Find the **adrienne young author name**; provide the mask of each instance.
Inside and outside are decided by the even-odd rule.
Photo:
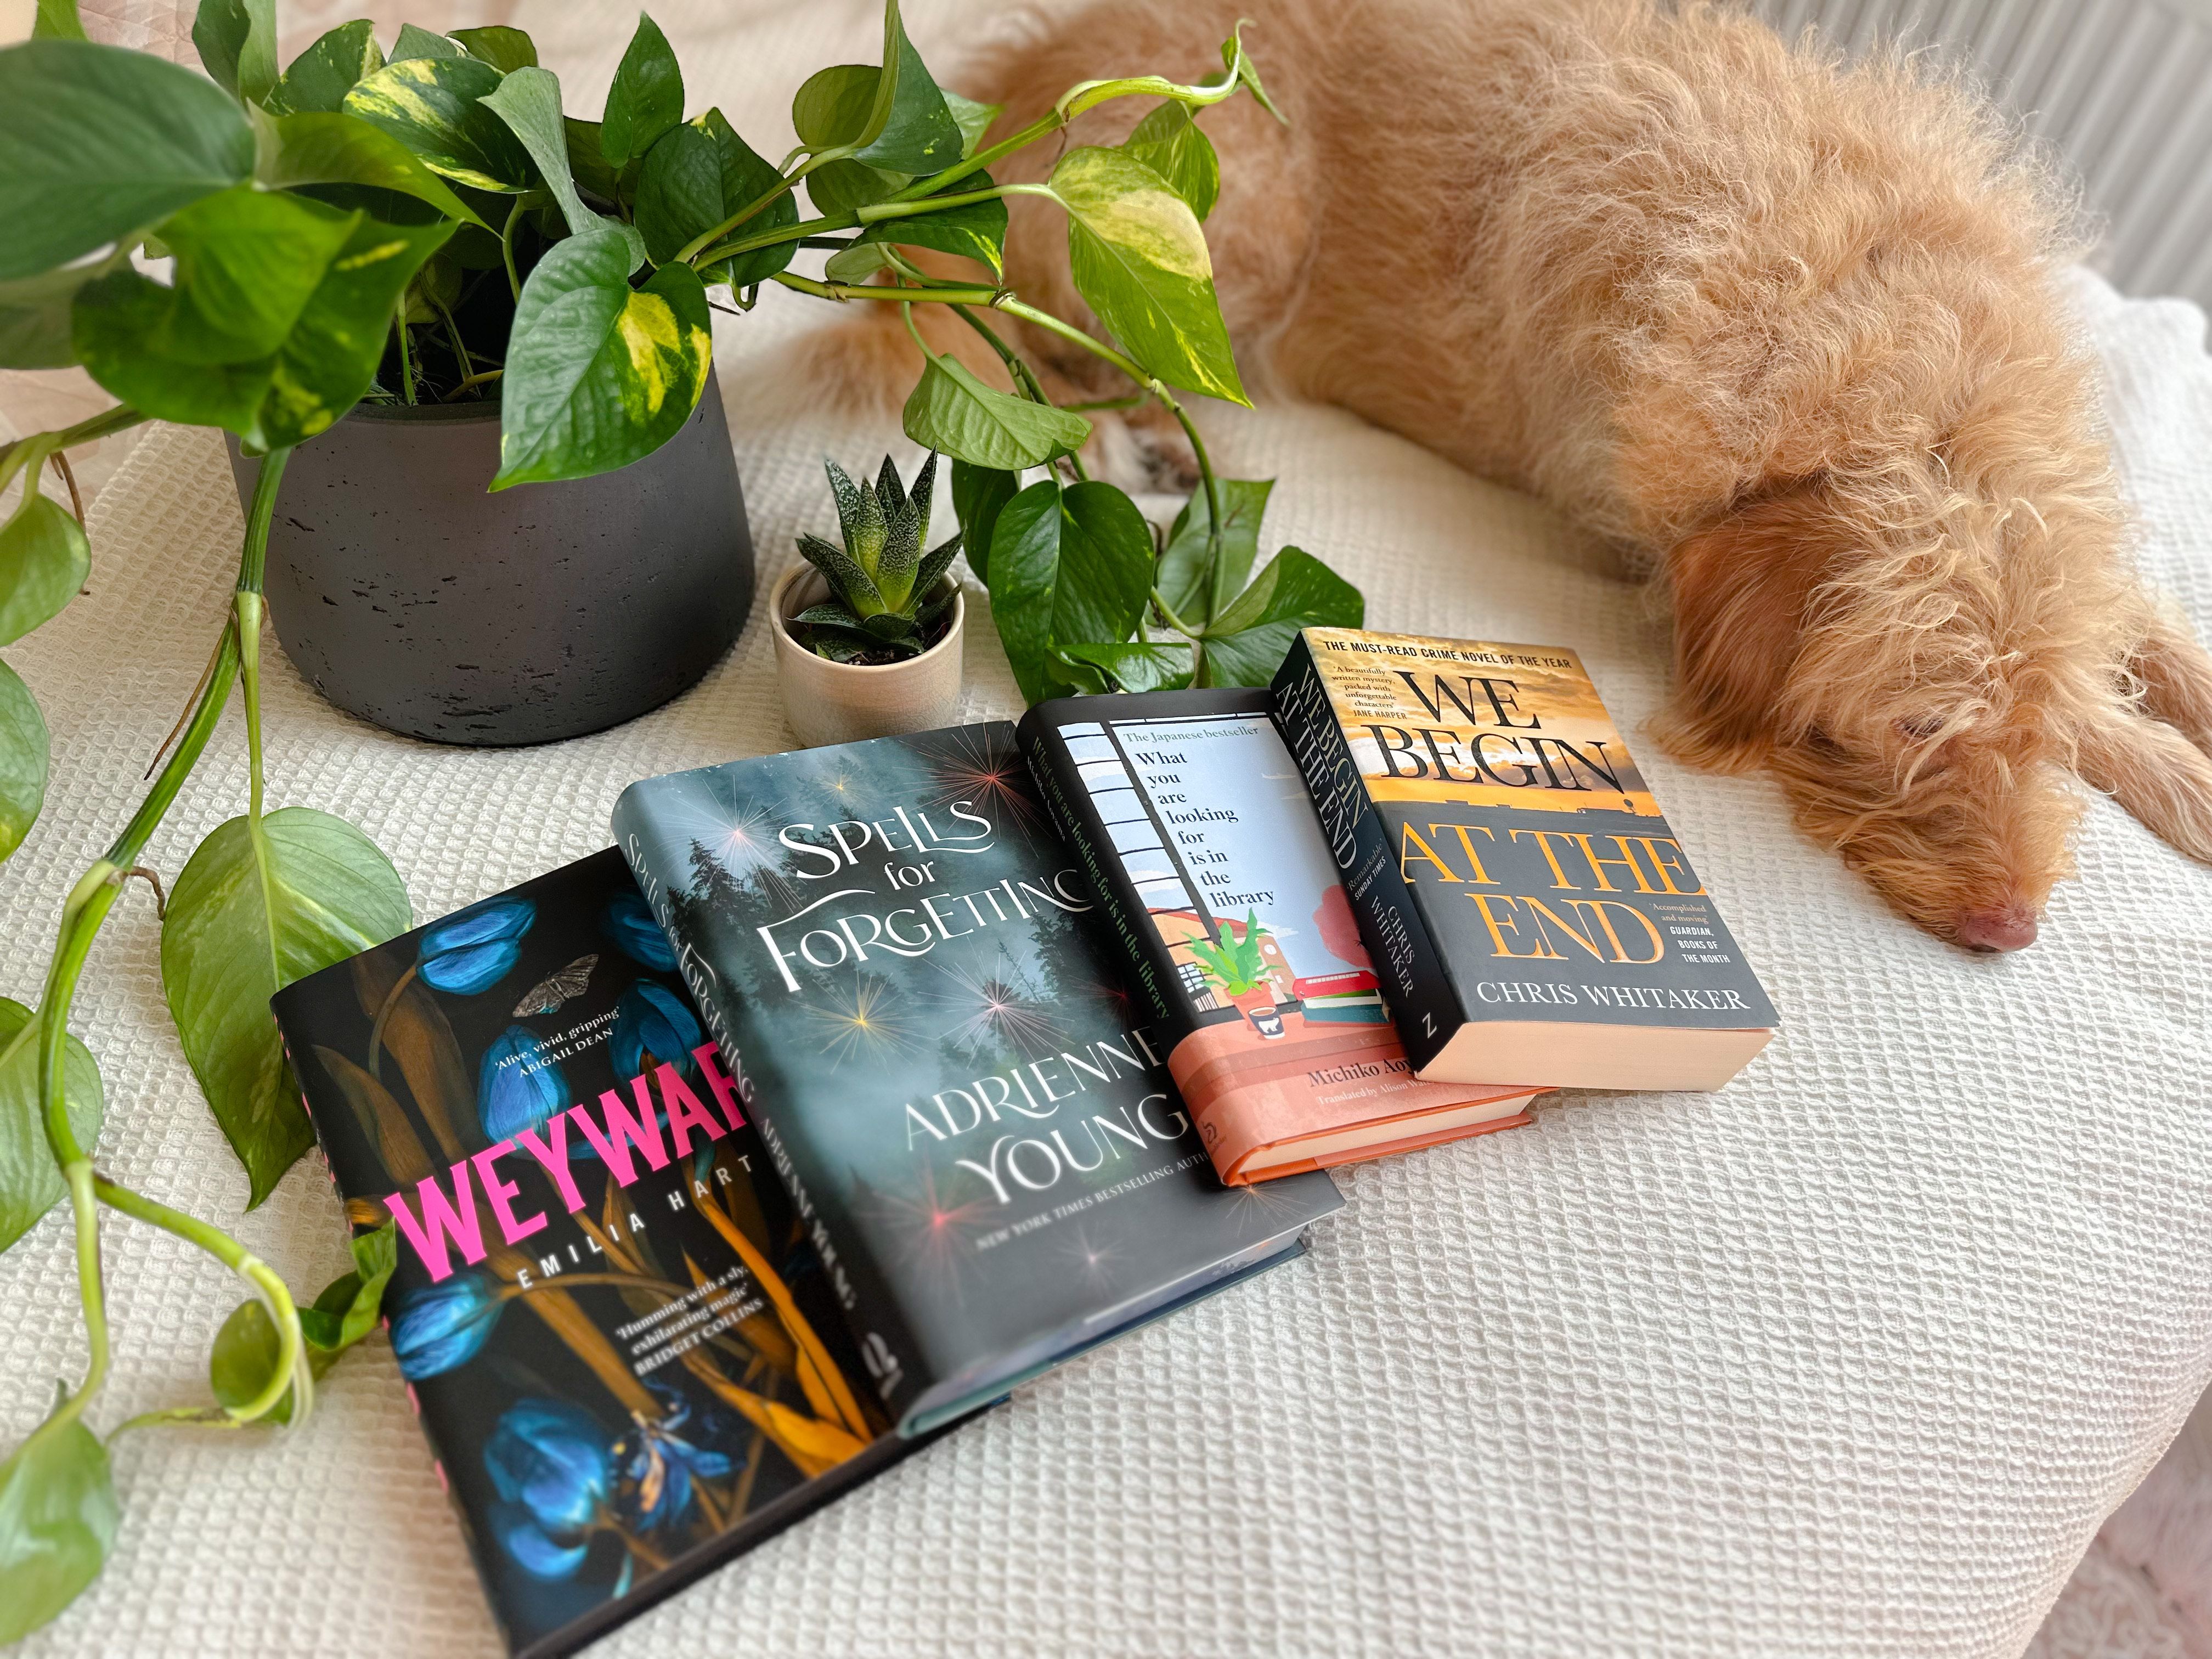
[[[960,886],[957,858],[988,853],[995,844],[995,826],[969,801],[945,808],[951,823],[941,829],[925,808],[901,806],[882,819],[787,824],[778,834],[779,843],[817,867],[801,867],[792,874],[807,881],[874,879],[878,865],[885,892],[873,884],[838,886],[778,921],[755,929],[788,992],[799,991],[797,967],[826,970],[867,963],[872,951],[908,958],[922,957],[939,945],[1012,921],[1028,921],[1046,908],[1073,913],[1091,909],[1072,867],[1030,879],[1009,878],[969,890]],[[909,897],[912,902],[885,907],[884,897]]]

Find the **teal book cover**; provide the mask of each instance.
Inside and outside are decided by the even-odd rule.
[[[1069,1355],[1302,1248],[1301,1230],[1341,1203],[1325,1174],[1233,1189],[1218,1181],[1168,1072],[1165,1036],[1128,995],[1090,886],[1037,800],[1010,724],[994,723],[740,761],[635,784],[617,804],[614,829],[716,1039],[748,1076],[752,1111],[839,1297],[857,1322],[878,1399],[910,1432],[969,1408]]]

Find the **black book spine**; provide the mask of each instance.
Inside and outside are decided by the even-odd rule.
[[[1174,988],[1175,969],[1167,950],[1120,860],[1105,855],[1100,847],[1100,826],[1064,744],[1045,715],[1051,705],[1040,705],[1020,721],[1016,739],[1053,824],[1090,881],[1100,908],[1098,933],[1130,968],[1129,987],[1140,999],[1145,1012],[1164,1028],[1166,1053],[1194,1028],[1188,1003]]]
[[[1382,979],[1398,1032],[1416,1073],[1435,1058],[1464,1021],[1465,1014],[1425,919],[1401,875],[1387,827],[1376,809],[1334,713],[1304,633],[1295,640],[1273,684],[1273,717],[1312,798],[1326,841],[1340,872],[1364,944]]]
[[[859,1233],[840,1206],[817,1202],[793,1145],[804,1138],[783,1133],[775,1103],[758,1097],[747,1075],[741,1079],[744,1103],[828,1275],[883,1408],[895,1422],[902,1422],[908,1408],[936,1380],[905,1315]],[[675,948],[678,970],[726,1060],[744,1071],[744,1054],[765,1046],[768,1036],[747,1018],[745,1008],[688,937],[671,899],[668,873],[653,868],[626,796],[616,806],[612,830],[653,914]]]

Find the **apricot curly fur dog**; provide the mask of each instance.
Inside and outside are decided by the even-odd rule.
[[[1912,921],[1964,947],[1999,951],[2029,945],[2052,884],[2067,875],[2080,777],[2190,856],[2212,862],[2212,659],[2139,580],[2096,401],[2095,369],[2057,292],[2071,247],[2069,202],[1983,100],[1923,66],[1889,58],[1853,68],[1723,9],[1634,0],[1270,0],[1248,38],[1288,128],[1241,96],[1200,118],[1223,155],[1224,193],[1206,228],[1230,332],[1255,392],[1334,402],[1480,473],[1536,493],[1614,542],[1660,582],[1674,614],[1677,681],[1661,739],[1691,764],[1775,774],[1800,823]],[[1036,17],[950,81],[1007,109],[997,133],[1032,118],[1074,82],[1143,64],[1212,75],[1239,5],[1214,0],[1115,0],[1095,9]],[[816,337],[811,366],[855,402],[896,403],[919,365],[891,307]],[[1008,283],[1064,317],[1085,319],[1049,204],[1014,199]],[[1101,422],[1098,459],[1112,472],[1176,459],[1173,429],[1143,414]],[[1046,334],[1020,339],[1066,398],[1115,396],[1112,372]],[[1151,100],[1124,100],[1079,118],[1069,143],[1118,143]],[[933,340],[988,375],[997,366],[954,319],[932,319]],[[1044,144],[1017,158],[1033,177],[1053,160]]]

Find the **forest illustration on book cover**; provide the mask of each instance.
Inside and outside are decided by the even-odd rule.
[[[673,951],[612,850],[596,859],[495,897],[294,987],[278,1003],[325,1146],[357,1228],[398,1222],[400,1261],[388,1306],[394,1352],[424,1415],[494,1605],[517,1648],[623,1595],[864,1449],[889,1426],[851,1379],[862,1374],[821,1269],[747,1115],[743,1079],[726,1073],[681,987]]]
[[[1176,1193],[1223,1197],[1168,1076],[1164,1055],[1092,933],[1094,896],[1035,797],[1011,726],[992,724],[743,762],[638,785],[617,818],[634,860],[667,877],[665,891],[647,881],[712,1021],[754,1077],[771,1139],[787,1143],[795,1180],[818,1208],[856,1228],[866,1249],[830,1267],[855,1278],[848,1306],[880,1285],[942,1378],[999,1348],[1190,1270],[1194,1224],[1229,1236],[1234,1224],[1213,1206],[1195,1224]],[[1101,1207],[1138,1204],[1148,1223]]]

